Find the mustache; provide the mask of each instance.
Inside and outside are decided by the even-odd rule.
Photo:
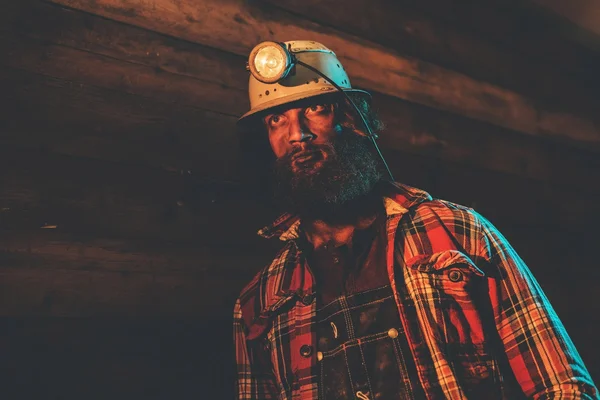
[[[381,178],[367,139],[350,132],[346,135],[337,137],[330,141],[316,144],[309,141],[296,143],[281,157],[274,160],[272,174],[274,195],[279,206],[290,212],[297,213],[309,218],[317,218],[331,221],[345,218],[346,214],[352,218],[358,206],[348,208],[350,204],[360,204]],[[304,156],[311,159],[304,160]]]
[[[321,153],[325,156],[332,156],[335,152],[334,147],[330,144],[312,144],[305,143],[300,146],[296,146],[284,156],[282,161],[293,161],[297,158],[313,154]]]

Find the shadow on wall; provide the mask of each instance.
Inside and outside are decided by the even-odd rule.
[[[6,400],[44,399],[80,400],[121,399],[233,399],[233,378],[234,368],[231,341],[231,321],[228,310],[222,319],[194,320],[123,318],[47,318],[4,318],[0,320],[0,373],[2,384],[2,398]]]

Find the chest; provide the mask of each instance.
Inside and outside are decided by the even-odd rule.
[[[382,252],[385,256],[385,282],[389,287],[391,296],[385,310],[398,318],[396,331],[405,335],[404,359],[410,359],[422,388],[427,394],[441,390],[437,377],[442,374],[452,381],[463,383],[465,388],[495,379],[496,364],[485,340],[484,323],[481,317],[481,295],[487,287],[487,277],[473,257],[454,247],[446,247],[432,254],[410,252],[411,244],[398,240],[390,249],[388,240]],[[364,307],[353,314],[350,310],[352,306],[348,304],[343,311],[324,319],[318,312],[320,304],[315,296],[304,302],[298,299],[277,312],[266,338],[274,371],[285,398],[316,399],[325,386],[321,380],[325,374],[322,361],[326,352],[338,351],[349,343],[338,340],[343,332],[350,342],[368,336],[385,338],[391,328],[386,325],[392,319],[383,317],[384,308]],[[365,355],[357,351],[357,363]],[[348,371],[340,366],[329,371]],[[382,324],[371,324],[379,318]],[[329,343],[320,343],[325,336]],[[458,385],[458,391],[464,390]]]

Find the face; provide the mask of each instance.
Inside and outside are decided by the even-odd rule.
[[[274,168],[276,185],[276,198],[290,211],[299,213],[306,217],[324,219],[346,209],[351,202],[368,194],[380,178],[376,163],[373,157],[368,139],[352,130],[343,127],[337,119],[334,105],[314,102],[308,105],[280,110],[265,116],[263,120],[267,129],[270,144],[276,159]]]
[[[267,129],[270,145],[275,155],[278,159],[295,152],[301,152],[309,147],[317,147],[331,142],[339,132],[336,128],[335,123],[334,108],[332,104],[322,104],[314,103],[303,107],[292,108],[278,112],[269,114],[264,117],[264,122]],[[312,161],[318,164],[317,158],[325,156],[325,154],[312,154]],[[310,157],[307,153],[305,159]]]

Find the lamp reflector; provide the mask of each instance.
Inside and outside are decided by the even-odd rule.
[[[251,53],[249,59],[249,66],[251,72],[257,80],[267,83],[274,83],[285,77],[291,66],[291,56],[281,44],[274,42],[263,42],[254,48]]]

